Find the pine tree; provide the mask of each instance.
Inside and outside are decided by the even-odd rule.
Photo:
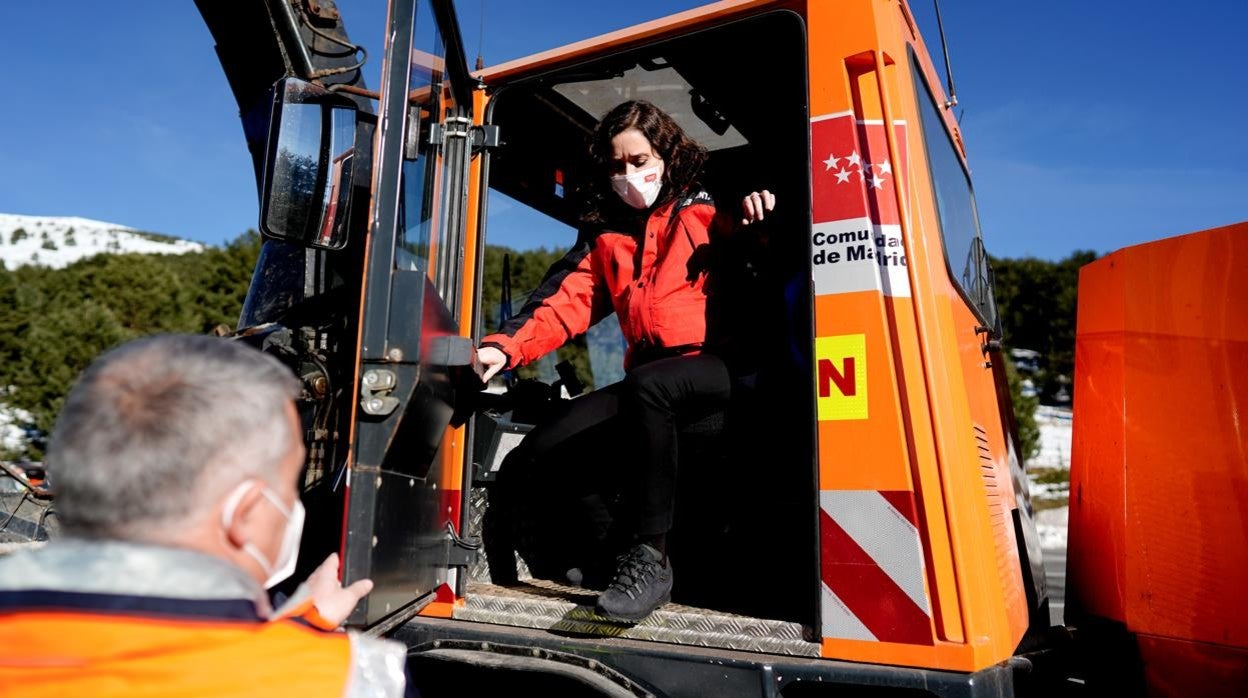
[[[1078,283],[1078,270],[1097,258],[1092,251],[1077,251],[1058,263],[1032,258],[1010,259],[993,259],[994,279],[998,309],[1004,333],[1003,344],[1010,348],[1033,349],[1043,356],[1041,373],[1037,376],[1043,401],[1048,400],[1073,377]]]
[[[1039,402],[1036,396],[1024,396],[1022,392],[1022,385],[1019,373],[1012,362],[1006,361],[1006,370],[1009,389],[1012,400],[1020,444],[1018,457],[1025,463],[1039,454],[1040,450],[1040,432],[1035,417],[1035,413]]]
[[[2,399],[7,405],[31,412],[36,429],[49,434],[64,398],[80,371],[102,352],[129,339],[162,332],[205,333],[224,318],[232,326],[238,319],[260,245],[259,236],[250,231],[223,247],[182,255],[137,254],[97,255],[59,269],[27,265],[11,272],[0,267],[0,323],[0,385],[13,388]],[[39,442],[27,446],[24,455],[37,459],[41,457]]]

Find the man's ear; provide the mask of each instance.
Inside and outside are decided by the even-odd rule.
[[[256,513],[256,507],[263,495],[260,486],[252,486],[241,496],[227,527],[225,532],[228,542],[233,546],[241,549],[245,543],[249,542],[250,536],[246,533],[250,526],[250,520]]]

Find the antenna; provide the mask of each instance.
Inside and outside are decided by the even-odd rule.
[[[485,13],[485,0],[481,0],[480,12],[479,21],[480,19],[478,46],[478,52],[475,65],[475,70],[482,70],[484,67],[483,55],[482,51],[483,47],[484,23]]]
[[[949,99],[944,103],[947,109],[958,104],[951,67],[948,47],[943,28],[943,24],[939,7],[939,0],[933,0],[936,14],[946,68],[946,72],[948,83]]]

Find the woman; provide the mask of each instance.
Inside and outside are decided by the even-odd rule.
[[[530,464],[611,422],[627,440],[613,448],[637,446],[625,477],[629,482],[625,502],[630,515],[624,519],[633,540],[627,552],[619,557],[613,580],[599,598],[596,611],[607,618],[638,621],[670,598],[673,570],[666,554],[666,535],[672,526],[676,480],[678,420],[724,407],[729,398],[732,379],[724,338],[708,335],[708,275],[713,241],[734,226],[698,184],[706,152],[689,138],[671,117],[647,101],[621,103],[604,116],[593,134],[590,153],[594,168],[584,225],[574,248],[551,268],[524,308],[496,334],[484,338],[478,351],[486,382],[499,371],[532,362],[580,334],[614,310],[627,343],[624,381],[577,399],[549,421],[535,428],[521,444]],[[766,190],[750,194],[743,201],[741,225],[761,220],[774,206],[774,197]],[[712,335],[717,335],[718,324],[711,318]]]

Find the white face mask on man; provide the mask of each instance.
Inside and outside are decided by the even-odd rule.
[[[271,563],[257,547],[249,541],[244,543],[243,550],[257,562],[268,576],[264,584],[266,589],[274,586],[292,575],[296,567],[306,510],[298,499],[288,511],[278,495],[262,484],[261,494],[286,518],[286,525],[276,563]],[[242,498],[255,481],[248,480],[239,484],[228,496],[222,512],[222,523],[227,529],[231,526],[235,511]]]
[[[634,208],[641,209],[649,208],[655,201],[662,188],[662,164],[657,164],[652,167],[640,170],[630,174],[612,176],[611,181],[612,188],[625,203]]]

